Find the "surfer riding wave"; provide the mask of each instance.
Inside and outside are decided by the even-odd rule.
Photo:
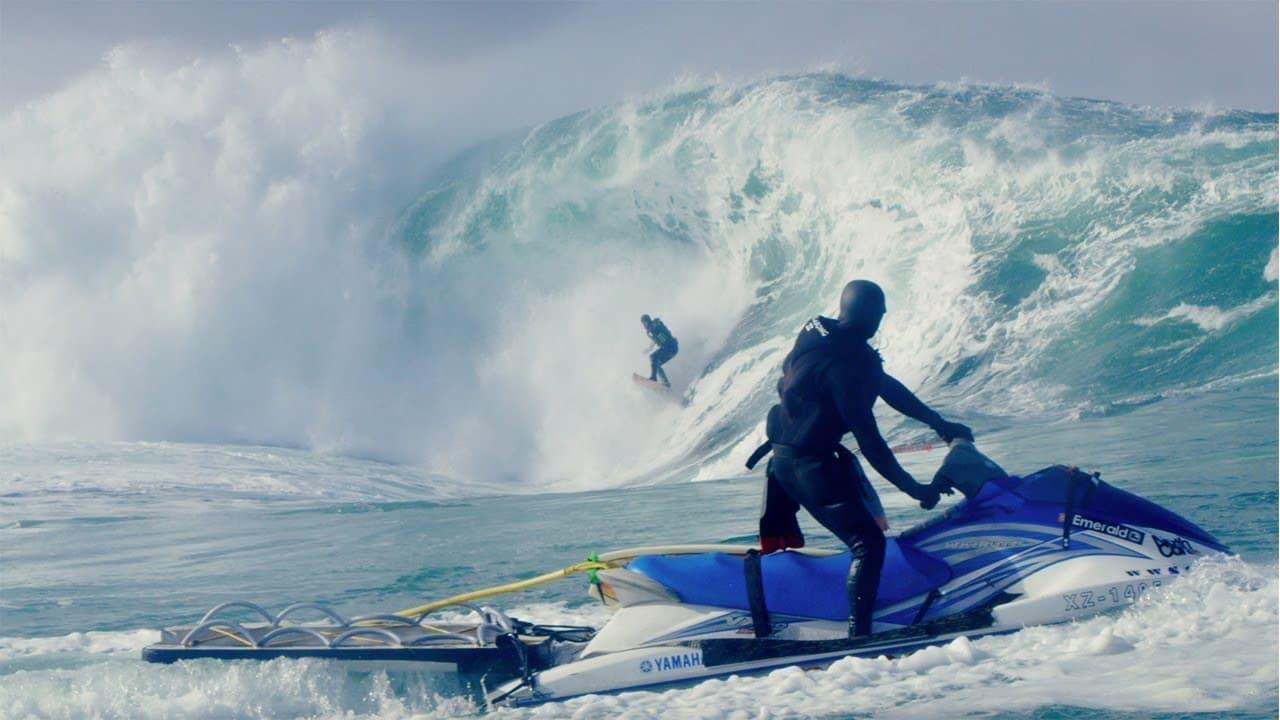
[[[646,351],[650,359],[650,371],[649,382],[660,382],[669,389],[671,384],[662,366],[675,357],[679,351],[678,341],[660,318],[652,317],[644,313],[641,317],[642,324],[653,345]]]

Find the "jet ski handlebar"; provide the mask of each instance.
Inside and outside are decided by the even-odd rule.
[[[955,437],[948,443],[949,450],[941,465],[934,475],[931,484],[940,492],[949,492],[953,489],[958,490],[967,498],[973,497],[988,480],[1009,476],[1003,468],[976,449],[974,442],[963,437]]]

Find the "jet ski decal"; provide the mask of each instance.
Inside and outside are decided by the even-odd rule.
[[[1072,523],[1073,527],[1100,533],[1125,540],[1136,545],[1142,545],[1146,536],[1143,532],[1123,524],[1112,524],[1077,514],[1073,516]]]
[[[641,661],[638,666],[642,673],[661,673],[698,667],[703,666],[701,651],[695,651],[664,656],[652,660],[647,659]]]

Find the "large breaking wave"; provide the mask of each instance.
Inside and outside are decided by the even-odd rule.
[[[876,278],[887,289],[890,311],[877,341],[891,371],[944,409],[982,423],[1009,417],[1049,419],[1110,412],[1219,383],[1276,371],[1277,120],[1275,115],[1136,108],[1018,88],[962,85],[904,86],[831,74],[776,77],[747,82],[689,82],[611,107],[587,111],[474,148],[422,181],[442,139],[405,73],[357,32],[174,68],[120,51],[97,74],[4,120],[0,134],[11,160],[0,180],[0,428],[6,439],[108,438],[289,444],[418,463],[455,478],[568,487],[731,474],[757,435],[780,361],[804,317],[831,310],[841,284],[853,277]],[[670,373],[689,401],[684,407],[633,388],[626,375],[645,368],[640,313],[663,316],[682,342]]]

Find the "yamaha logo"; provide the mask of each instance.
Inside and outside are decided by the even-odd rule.
[[[655,672],[662,673],[699,667],[703,666],[701,653],[697,651],[680,653],[642,660],[638,665],[642,673],[648,673]]]

